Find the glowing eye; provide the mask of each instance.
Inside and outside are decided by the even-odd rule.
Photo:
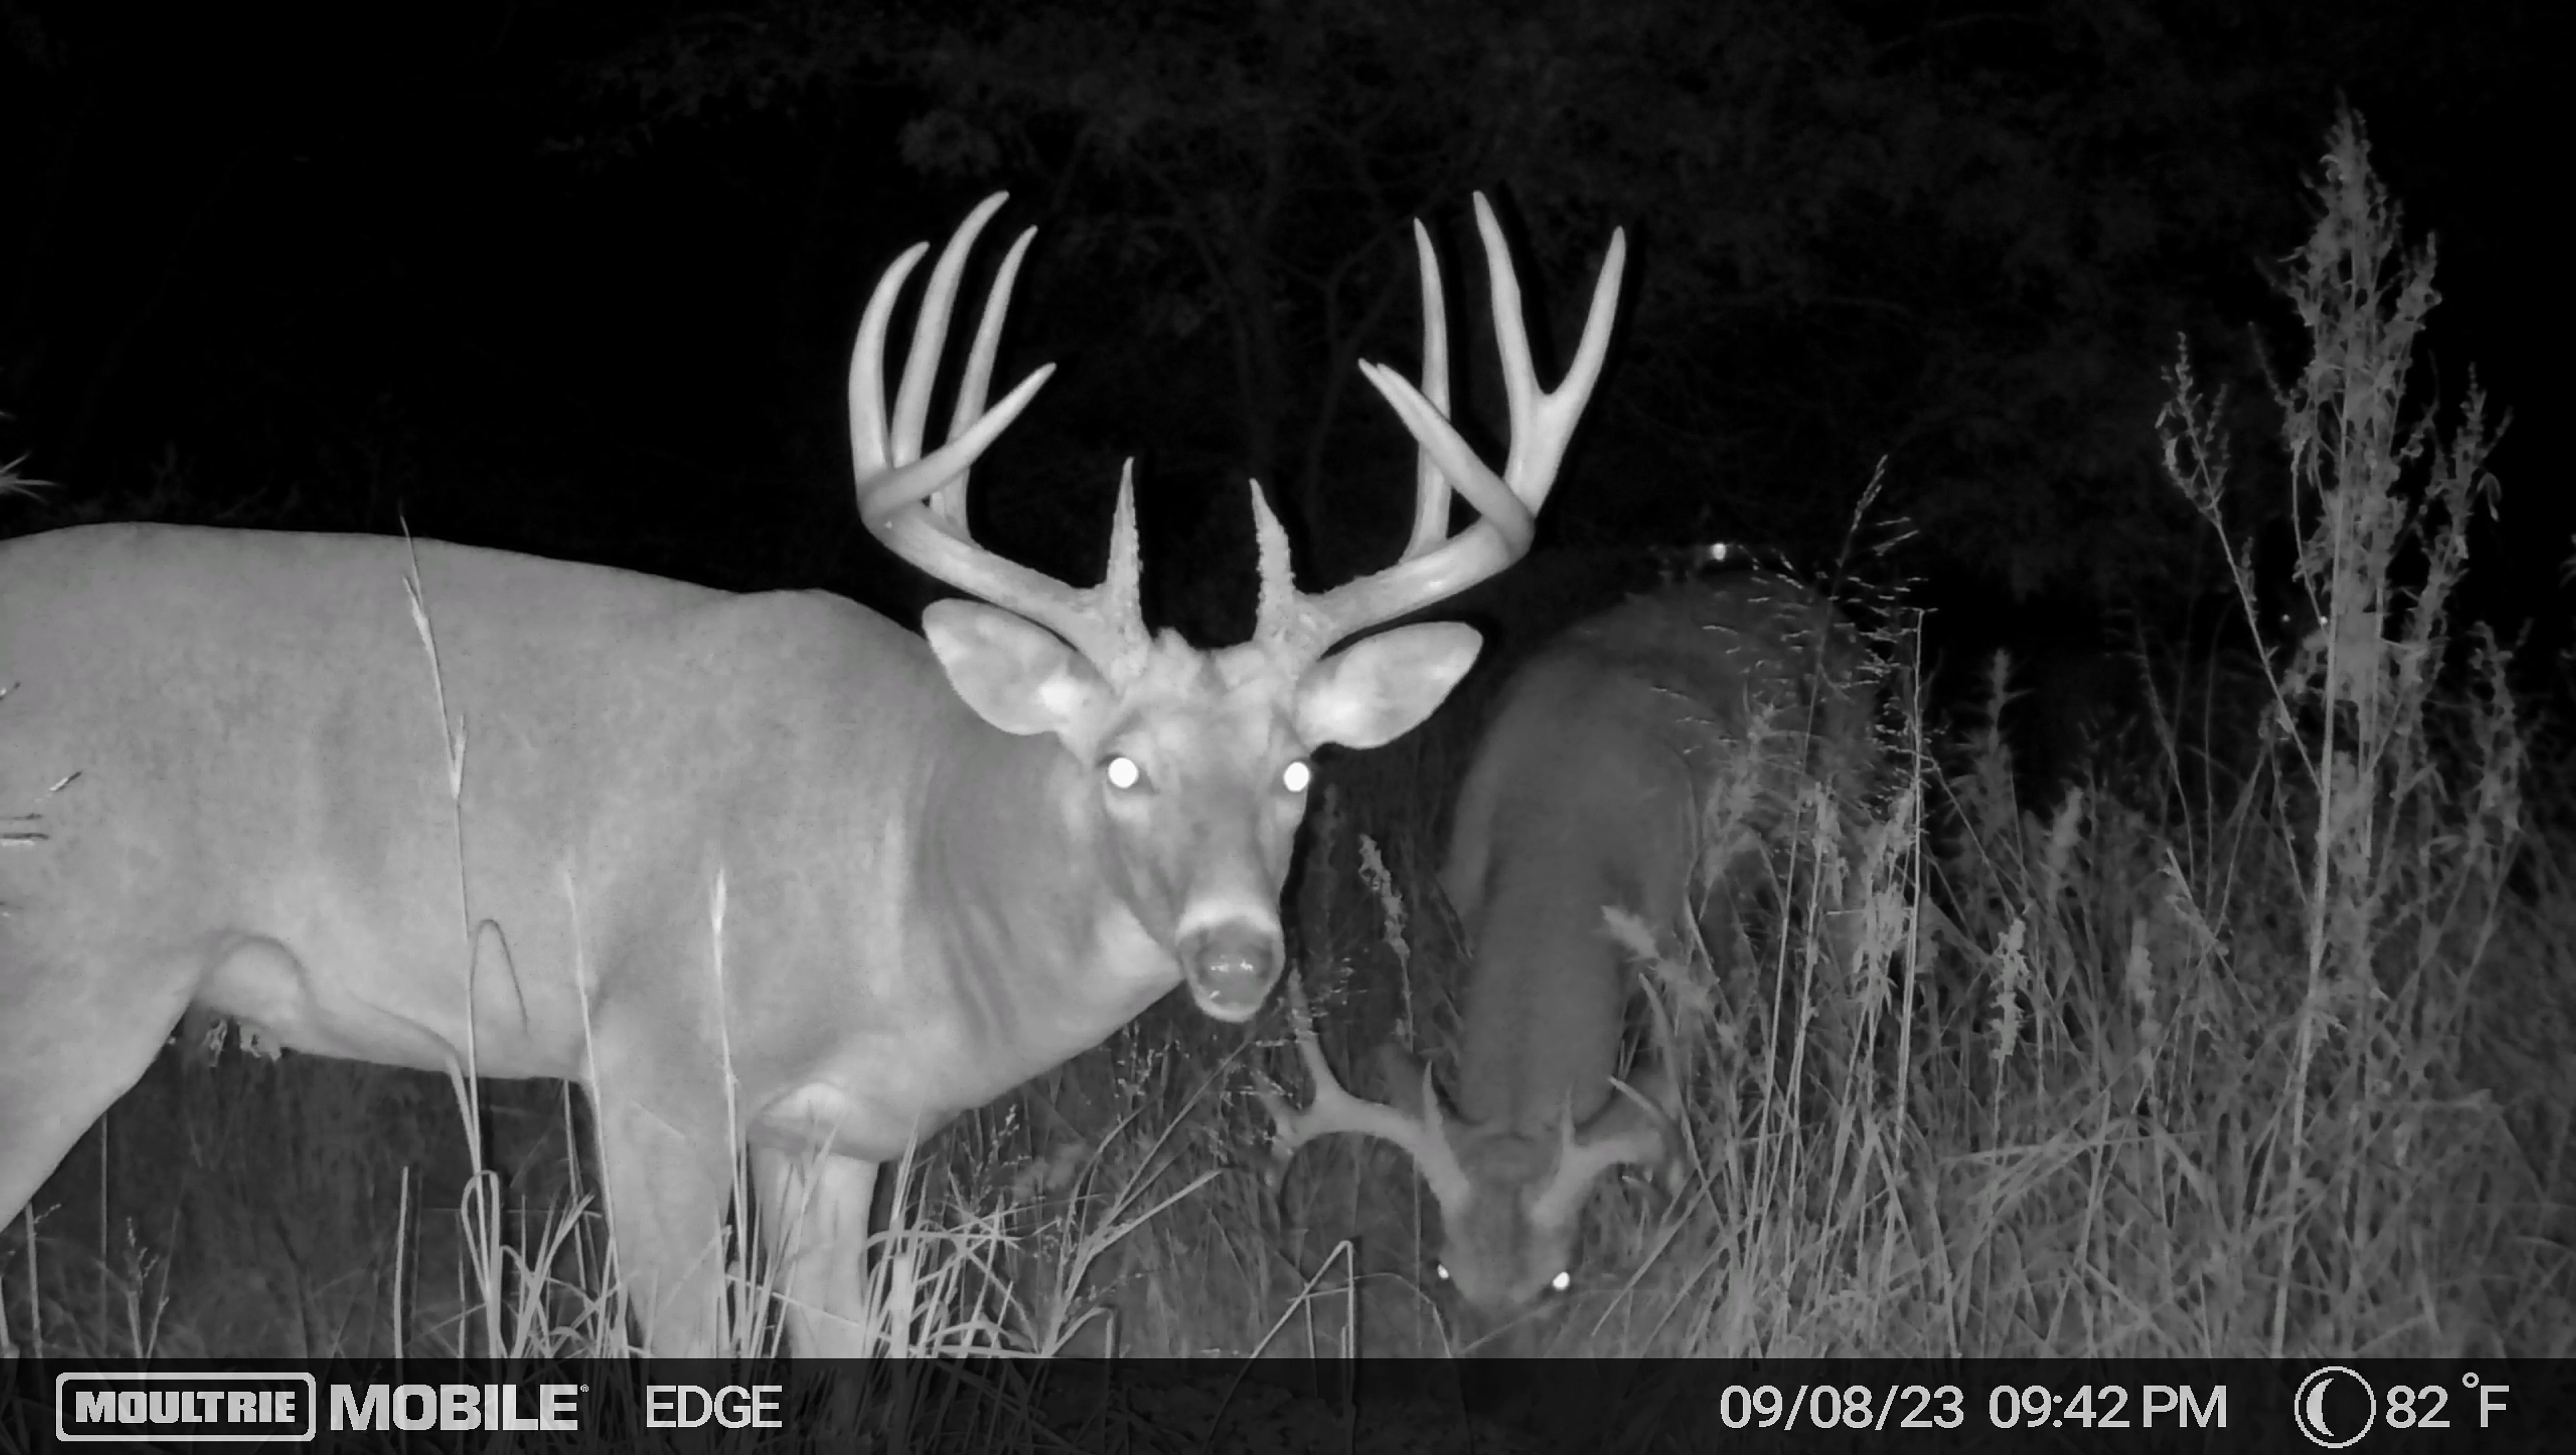
[[[1571,1279],[1570,1270],[1560,1270],[1549,1282],[1548,1287],[1549,1291],[1561,1294],[1567,1292],[1571,1285]]]
[[[1302,794],[1306,792],[1313,776],[1311,766],[1302,759],[1289,763],[1283,770],[1281,776],[1281,786],[1288,794]]]
[[[1134,760],[1124,755],[1114,755],[1104,766],[1105,777],[1112,787],[1121,790],[1129,790],[1138,786],[1143,780],[1143,770]]]
[[[1451,1281],[1451,1273],[1445,1263],[1435,1263],[1434,1270],[1436,1278],[1443,1283]]]

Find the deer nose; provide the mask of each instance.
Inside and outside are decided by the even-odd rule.
[[[1232,918],[1185,933],[1179,946],[1186,980],[1201,1011],[1216,1020],[1239,1023],[1256,1013],[1280,973],[1283,955],[1280,931],[1274,923]]]

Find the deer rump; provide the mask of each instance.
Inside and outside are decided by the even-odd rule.
[[[1870,759],[1861,645],[1823,595],[1776,576],[1741,572],[1646,593],[1569,628],[1519,669],[1500,695],[1461,791],[1442,880],[1474,958],[1463,987],[1452,1106],[1427,1109],[1463,1174],[1464,1206],[1443,1205],[1442,1275],[1472,1323],[1491,1325],[1566,1287],[1581,1213],[1594,1181],[1617,1164],[1660,1162],[1674,1151],[1658,1112],[1615,1090],[1635,986],[1628,952],[1611,934],[1605,908],[1632,913],[1664,942],[1695,918],[1714,958],[1727,961],[1746,901],[1766,893],[1803,789],[1821,778],[1854,802]],[[1676,1096],[1659,1067],[1627,1078],[1668,1116]],[[1393,1083],[1417,1100],[1428,1086],[1417,1068],[1398,1063]]]

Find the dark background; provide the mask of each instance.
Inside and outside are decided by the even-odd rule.
[[[0,531],[111,517],[415,533],[636,568],[732,588],[828,586],[908,618],[933,588],[866,540],[850,502],[842,383],[864,293],[903,244],[940,237],[988,190],[1014,192],[979,261],[1022,225],[1041,228],[1005,343],[1004,383],[1051,359],[1061,371],[977,478],[986,543],[1078,581],[1098,572],[1118,460],[1138,456],[1152,613],[1207,642],[1243,631],[1251,597],[1242,479],[1258,475],[1289,516],[1310,588],[1384,561],[1401,542],[1411,451],[1352,360],[1417,361],[1409,219],[1426,218],[1445,253],[1473,430],[1500,458],[1500,419],[1467,193],[1494,192],[1517,248],[1546,379],[1563,367],[1608,230],[1624,223],[1635,251],[1614,354],[1543,527],[1558,558],[1726,537],[1779,550],[1805,569],[1911,582],[1941,653],[2087,647],[2210,613],[2219,548],[2158,473],[2152,424],[2178,342],[2234,402],[2243,538],[2281,560],[2281,464],[2263,371],[2304,357],[2295,321],[2266,278],[2306,233],[2313,177],[2339,100],[2359,110],[2414,240],[2438,233],[2442,293],[2416,389],[2456,407],[2472,371],[2518,420],[2495,457],[2505,526],[2480,531],[2466,607],[2514,635],[2534,686],[2558,680],[2572,509],[2538,474],[2542,352],[2561,330],[2538,257],[2554,129],[2540,123],[2544,7],[2484,0],[2055,0],[1970,6],[1799,0],[1218,3],[482,3],[181,7],[0,1],[0,455],[56,489],[0,508]]]

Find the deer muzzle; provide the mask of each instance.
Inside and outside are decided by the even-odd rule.
[[[1179,946],[1184,975],[1198,1009],[1212,1018],[1229,1023],[1243,1023],[1259,1009],[1279,975],[1284,957],[1281,931],[1276,921],[1253,916],[1234,916],[1183,931]]]

